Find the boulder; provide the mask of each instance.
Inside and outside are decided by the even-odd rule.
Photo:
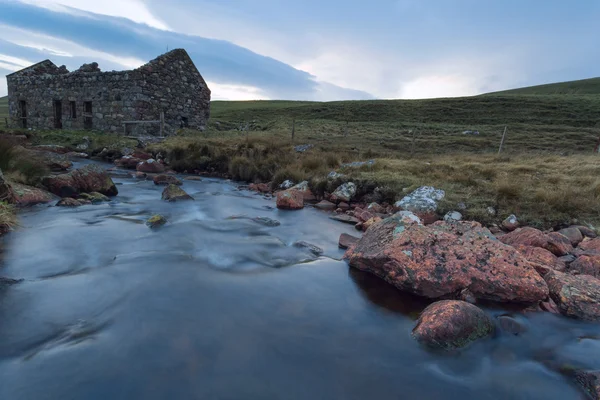
[[[502,223],[502,227],[506,230],[510,232],[511,232],[518,228],[520,224],[516,216],[513,214],[506,218]]]
[[[130,156],[125,156],[121,158],[114,161],[114,164],[118,167],[129,169],[136,169],[139,164],[144,162],[144,160]]]
[[[140,172],[151,173],[162,173],[166,170],[162,164],[151,158],[140,163],[136,165],[136,170]]]
[[[132,152],[131,157],[139,159],[144,161],[152,158],[152,155],[149,154],[140,150],[136,150]]]
[[[323,200],[313,206],[318,209],[332,211],[336,209],[338,207],[333,203],[332,202],[325,200]]]
[[[569,238],[558,232],[551,232],[547,234],[547,235],[558,248],[556,255],[558,256],[562,256],[573,253],[574,249]]]
[[[595,277],[600,279],[600,255],[582,255],[573,262],[569,264],[568,272],[574,275],[587,275]]]
[[[81,193],[78,198],[78,200],[82,201],[88,201],[92,204],[98,204],[104,202],[109,202],[110,198],[100,193],[96,192],[92,192],[90,193]]]
[[[101,167],[95,164],[91,164],[68,173],[59,175],[53,175],[43,178],[43,184],[53,193],[61,197],[75,197],[81,193],[98,192],[108,196],[116,196],[118,191],[114,183],[105,170]]]
[[[168,185],[172,184],[180,186],[184,183],[176,177],[171,175],[161,174],[154,176],[153,181],[155,185]]]
[[[14,204],[20,207],[33,206],[31,205],[42,204],[56,201],[58,197],[51,193],[41,189],[33,187],[15,183],[11,184],[14,193],[13,200]]]
[[[570,242],[573,247],[577,246],[583,241],[584,237],[580,230],[576,227],[568,227],[570,228],[566,228],[559,231],[557,232],[559,233],[566,237]]]
[[[342,233],[339,238],[339,243],[338,241],[339,248],[343,249],[347,249],[352,246],[356,244],[360,239],[359,237],[355,237],[345,233]]]
[[[565,271],[566,267],[565,263],[548,250],[538,247],[531,247],[520,245],[514,248],[527,259],[540,275],[544,275],[551,270],[561,271]]]
[[[589,238],[593,239],[597,237],[597,234],[595,230],[591,228],[584,226],[579,225],[577,226],[573,226],[576,228],[581,232],[583,236]]]
[[[316,200],[316,198],[312,192],[309,187],[308,181],[304,181],[292,187],[291,190],[295,190],[301,193],[303,197],[304,202],[311,202]]]
[[[592,400],[600,400],[600,370],[578,370],[573,373],[575,380],[587,395],[588,394]]]
[[[363,210],[362,208],[358,207],[354,209],[353,214],[360,222],[364,222],[369,220],[375,217],[375,216],[376,215],[368,210]]]
[[[422,312],[416,325],[412,332],[412,337],[420,343],[424,345],[435,349],[450,350],[461,348],[478,339],[483,338],[493,333],[494,326],[491,320],[481,309],[467,302],[452,300],[446,300],[433,303]]]
[[[65,156],[51,151],[27,149],[21,146],[16,146],[15,149],[16,154],[20,157],[35,161],[52,171],[65,171],[74,164]]]
[[[294,182],[290,180],[286,180],[280,184],[279,188],[285,190],[292,188],[294,186]]]
[[[355,184],[351,182],[348,182],[341,185],[337,188],[335,190],[331,195],[330,200],[337,203],[344,202],[349,203],[353,198],[356,194],[357,188]]]
[[[253,183],[249,185],[249,190],[254,191],[261,193],[270,193],[271,191],[270,186],[267,184],[263,183],[259,183],[257,184]]]
[[[372,226],[357,244],[346,252],[345,257],[352,267],[373,273],[401,290],[430,298],[454,296],[468,288],[476,298],[502,302],[534,303],[545,299],[548,294],[547,285],[527,260],[512,248],[500,242],[486,229],[476,222],[458,222],[450,224],[439,222],[429,226],[422,226],[409,217],[395,215]]]
[[[76,207],[84,205],[79,200],[72,198],[68,197],[60,200],[56,203],[56,206],[61,207]]]
[[[151,228],[157,228],[166,224],[167,220],[164,216],[157,214],[151,217],[146,221],[146,225]]]
[[[562,314],[567,316],[590,321],[600,321],[600,280],[590,276],[584,275],[573,276],[556,271],[551,271],[543,277],[548,285],[550,297],[554,300]]]
[[[75,152],[69,152],[64,155],[70,160],[73,159],[85,159],[89,158],[89,155],[87,153]]]
[[[457,211],[449,211],[444,217],[444,221],[447,222],[454,222],[461,221],[463,217],[461,213]]]
[[[373,213],[378,214],[382,214],[386,212],[386,209],[382,206],[376,202],[372,202],[367,206],[367,210]]]
[[[418,216],[427,224],[435,222],[438,218],[436,213],[438,206],[438,202],[445,197],[445,193],[443,190],[428,186],[423,186],[410,193],[399,201],[395,203],[395,206],[404,210],[412,212]]]
[[[523,228],[519,228],[501,237],[500,240],[504,243],[515,247],[520,245],[534,247],[539,247],[548,250],[558,257],[563,256],[570,253],[573,249],[566,237],[562,236],[562,238],[555,235],[547,235],[537,229],[530,227],[525,227]]]
[[[185,200],[193,200],[193,198],[182,189],[176,185],[169,184],[162,193],[162,200],[172,202],[180,201]]]
[[[380,218],[382,217],[376,216],[372,218],[371,218],[363,223],[362,225],[362,229],[363,231],[367,231],[370,227],[382,221],[384,219]]]
[[[184,180],[195,181],[202,181],[203,179],[201,177],[197,176],[188,176],[184,178]]]
[[[590,254],[595,253],[600,254],[600,238],[596,238],[594,239],[586,239],[579,244],[578,249],[581,251],[585,252],[589,252]]]
[[[296,210],[304,208],[304,202],[302,193],[295,190],[288,189],[277,193],[276,204],[278,209],[289,210]]]

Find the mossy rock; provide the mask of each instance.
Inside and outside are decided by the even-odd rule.
[[[172,202],[184,200],[193,200],[193,198],[182,189],[176,185],[170,184],[164,189],[162,195],[162,199],[166,201]]]
[[[79,196],[80,199],[87,200],[92,202],[92,204],[97,204],[103,202],[109,202],[110,198],[100,193],[96,192],[92,192],[90,193],[81,193]]]
[[[157,214],[151,217],[146,221],[146,225],[150,227],[151,228],[157,228],[166,224],[167,220],[164,216]]]

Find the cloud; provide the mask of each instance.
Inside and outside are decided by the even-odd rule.
[[[37,50],[38,57],[50,57],[58,63],[64,63],[70,69],[79,67],[74,62],[80,62],[81,57],[88,57],[87,61],[108,61],[109,65],[116,65],[125,68],[134,68],[163,53],[169,48],[185,48],[206,80],[217,84],[214,95],[218,97],[231,96],[239,98],[246,94],[253,97],[270,98],[305,99],[322,98],[327,86],[323,86],[311,75],[275,59],[257,54],[247,49],[222,40],[210,39],[168,31],[164,31],[116,17],[98,15],[80,11],[74,14],[15,2],[0,4],[0,26],[6,46],[11,45],[14,56],[19,57]],[[330,99],[335,99],[334,95],[344,95],[344,88],[335,88]],[[371,97],[368,93],[361,93],[362,98]]]

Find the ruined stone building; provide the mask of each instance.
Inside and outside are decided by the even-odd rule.
[[[7,76],[10,125],[15,128],[51,129],[68,129],[75,130],[90,129],[120,133],[134,136],[172,134],[178,129],[186,127],[204,130],[209,120],[211,91],[185,50],[177,48],[136,69],[128,71],[101,72],[96,63],[86,64],[71,73],[64,66],[58,67],[48,59]]]

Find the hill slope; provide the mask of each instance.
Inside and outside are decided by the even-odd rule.
[[[596,78],[572,81],[556,83],[527,87],[491,93],[491,95],[600,95],[600,77]]]

